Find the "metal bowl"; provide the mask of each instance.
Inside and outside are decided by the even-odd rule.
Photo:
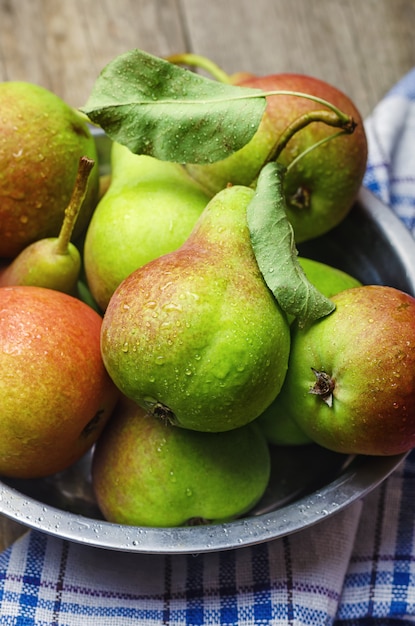
[[[200,553],[238,548],[272,540],[302,530],[340,511],[375,488],[403,461],[405,455],[388,457],[351,456],[334,453],[315,445],[290,448],[271,446],[272,472],[268,488],[258,505],[245,516],[232,522],[192,527],[169,528],[137,527],[108,523],[102,517],[94,499],[90,479],[91,452],[66,471],[48,478],[29,480],[4,479],[0,484],[0,513],[20,523],[52,535],[79,543],[118,551],[159,554]],[[410,234],[393,213],[366,190],[362,188],[355,206],[342,224],[324,236],[299,246],[299,253],[333,265],[354,275],[364,283],[390,285],[415,295],[415,244]],[[103,168],[108,168],[109,158],[108,140],[98,133],[96,139]]]

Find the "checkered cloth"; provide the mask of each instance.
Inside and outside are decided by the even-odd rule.
[[[30,530],[0,556],[0,624],[18,626],[127,626],[139,624],[146,626],[170,625],[175,626],[254,626],[259,625],[306,626],[386,626],[415,623],[415,450],[406,459],[393,474],[368,496],[311,528],[275,541],[248,548],[200,555],[148,555],[106,551],[73,543]],[[415,70],[403,78],[375,109],[367,124],[370,152],[365,184],[390,205],[415,235]]]

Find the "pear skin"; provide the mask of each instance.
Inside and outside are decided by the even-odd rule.
[[[53,93],[39,86],[27,82],[9,81],[0,84],[0,107],[2,114],[0,128],[0,258],[13,259],[26,247],[37,240],[57,236],[62,223],[65,209],[71,196],[80,157],[84,155],[97,162],[97,153],[95,143],[88,126],[83,117]],[[98,168],[96,164],[91,174],[90,184],[74,230],[74,240],[78,239],[85,231],[97,202],[99,185]]]
[[[255,424],[222,433],[202,433],[178,428],[155,419],[133,402],[122,397],[104,431],[94,449],[91,474],[96,499],[105,518],[112,523],[156,527],[173,527],[231,520],[246,513],[257,503],[267,487],[270,475],[270,453],[264,437]]]
[[[201,431],[225,431],[245,425],[259,416],[278,394],[286,374],[290,345],[290,332],[287,318],[263,280],[252,249],[245,211],[254,194],[254,190],[241,186],[224,189],[213,198],[204,211],[186,242],[176,251],[155,259],[132,273],[123,281],[112,296],[103,319],[101,343],[103,358],[109,374],[122,392],[154,415],[183,427]]]
[[[157,257],[177,249],[186,240],[210,198],[179,164],[159,161],[153,157],[133,154],[129,149],[115,142],[111,149],[111,182],[104,196],[100,199],[88,228],[84,248],[84,264],[89,289],[103,312],[116,287],[134,270]]]

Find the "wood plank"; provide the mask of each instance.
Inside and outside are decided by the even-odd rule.
[[[365,117],[390,87],[415,64],[415,41],[413,35],[413,25],[415,21],[415,4],[410,0],[328,0],[313,2],[306,0],[227,0],[225,14],[221,2],[210,2],[208,11],[205,0],[182,0],[192,49],[200,54],[209,56],[229,73],[244,70],[259,74],[278,72],[297,72],[313,75],[329,82],[346,92],[354,101]]]
[[[176,0],[119,0],[115,3],[108,0],[99,0],[63,2],[56,0],[0,0],[0,80],[23,80],[37,83],[53,91],[73,106],[79,106],[86,101],[97,75],[104,65],[114,57],[132,48],[141,48],[158,55],[165,56],[185,47],[185,40]]]

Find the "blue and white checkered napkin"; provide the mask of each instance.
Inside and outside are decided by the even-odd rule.
[[[184,626],[208,625],[245,626],[265,625],[280,626],[355,626],[404,624],[415,623],[415,450],[392,475],[362,501],[357,501],[345,510],[306,530],[275,541],[248,548],[195,556],[177,555],[146,555],[107,551],[67,542],[32,530],[28,532],[0,556],[0,624],[20,626],[129,626],[134,624]],[[415,69],[402,79],[377,107],[368,121],[369,161],[365,184],[390,206],[415,234]]]

